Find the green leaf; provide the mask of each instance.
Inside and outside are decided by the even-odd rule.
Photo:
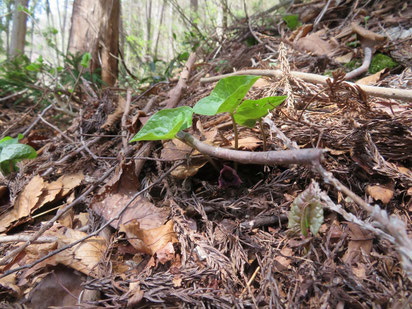
[[[3,148],[0,154],[0,163],[12,160],[32,159],[37,157],[37,153],[36,153],[35,149],[28,145],[24,144],[11,144]]]
[[[221,79],[217,84],[210,95],[197,102],[193,109],[195,113],[203,115],[213,115],[224,112],[233,113],[251,87],[261,76],[254,76],[244,75],[242,76],[232,76]]]
[[[288,228],[294,230],[299,230],[305,236],[307,236],[309,228],[313,236],[317,234],[319,230],[324,218],[323,213],[323,208],[322,203],[319,196],[321,192],[317,183],[313,181],[309,186],[309,187],[296,197],[292,204],[291,209],[288,215]]]
[[[40,72],[41,70],[42,65],[40,64],[34,63],[32,63],[28,65],[25,68],[26,70],[36,72]]]
[[[189,57],[189,52],[184,52],[180,54],[177,56],[177,59],[180,61],[186,61]]]
[[[282,17],[284,18],[283,19],[286,23],[288,28],[293,31],[294,30],[299,26],[302,24],[299,21],[299,16],[297,15],[286,15]]]
[[[90,53],[87,52],[83,54],[81,61],[81,63],[80,63],[82,67],[87,68],[89,67],[90,62],[91,58],[92,58]]]
[[[178,131],[186,129],[192,125],[192,117],[193,111],[191,107],[185,106],[171,109],[164,109],[154,114],[141,129],[130,141],[131,142],[143,140],[163,140],[170,139],[174,138]]]
[[[9,136],[7,136],[0,140],[0,151],[1,153],[2,149],[9,145],[14,144],[18,144],[18,142],[19,138],[13,138]]]
[[[286,98],[286,96],[278,96],[274,97],[266,97],[261,99],[255,100],[246,100],[239,106],[234,115],[235,122],[241,125],[246,126],[251,128],[255,126],[257,120],[267,115],[268,111],[280,105]]]

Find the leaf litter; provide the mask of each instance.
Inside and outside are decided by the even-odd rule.
[[[79,117],[67,131],[80,144],[71,146],[61,135],[37,141],[38,159],[21,164],[20,172],[12,177],[1,179],[2,199],[1,222],[2,235],[34,234],[51,216],[41,208],[63,207],[75,202],[66,219],[55,222],[42,236],[53,236],[55,241],[47,243],[32,243],[21,252],[10,257],[2,266],[3,273],[45,258],[33,266],[0,279],[0,287],[6,303],[23,303],[39,308],[39,300],[45,297],[51,286],[65,286],[54,306],[69,306],[74,304],[64,297],[68,291],[77,296],[81,293],[77,285],[70,286],[67,282],[82,282],[85,290],[99,291],[99,297],[84,297],[80,302],[85,306],[117,308],[148,305],[155,308],[164,302],[167,306],[232,308],[237,307],[312,308],[316,307],[381,308],[406,308],[411,300],[412,284],[401,264],[402,258],[389,238],[378,237],[367,213],[352,200],[333,188],[308,167],[297,165],[262,166],[242,163],[236,169],[232,162],[214,160],[219,168],[215,169],[207,158],[176,141],[134,144],[125,149],[122,136],[90,138],[82,135],[118,134],[118,125],[127,104],[122,97],[103,89],[88,97],[83,120]],[[283,23],[278,24],[291,44],[280,48],[282,39],[271,34],[273,29],[255,25],[236,28],[237,36],[226,42],[220,52],[199,56],[209,61],[195,76],[217,75],[256,66],[263,70],[279,64],[286,71],[283,79],[261,78],[246,96],[253,100],[276,95],[288,95],[288,102],[275,109],[266,119],[284,134],[267,128],[269,150],[283,150],[293,145],[328,149],[323,162],[326,169],[357,194],[398,217],[411,235],[412,141],[412,112],[411,102],[368,95],[360,87],[343,82],[344,74],[335,72],[342,68],[342,56],[352,53],[350,58],[363,56],[361,48],[347,48],[356,39],[346,32],[354,15],[363,13],[356,2],[348,1],[340,6],[326,9],[321,22],[329,31],[306,35],[311,31],[305,24],[293,32]],[[317,221],[317,233],[291,234],[285,220],[297,198],[313,187],[313,180],[320,185],[316,207],[323,207],[325,221]],[[375,76],[367,82],[384,87],[410,89],[412,74],[407,57],[394,49],[398,39],[391,39],[379,48],[404,66]],[[229,148],[235,142],[228,116],[217,115],[197,118],[195,133],[207,143]],[[131,138],[140,127],[136,115],[144,116],[162,108],[160,96],[147,95],[132,106],[128,124],[121,129]],[[214,85],[190,78],[178,106],[193,106],[212,91]],[[370,3],[368,8],[372,14],[368,21],[371,31],[379,31],[379,22],[388,20],[384,27],[392,27],[396,4],[385,12],[384,2]],[[261,134],[257,128],[239,127],[240,148],[262,152]],[[311,73],[334,71],[334,79],[324,85],[309,82],[293,76],[291,69]],[[316,2],[307,4],[304,14],[299,3],[289,7],[305,23],[314,21],[320,10]],[[234,171],[236,186],[222,186],[218,176],[225,167]],[[13,242],[2,242],[1,252],[4,259],[24,242],[24,238]],[[261,41],[249,48],[242,39],[254,35]],[[94,98],[99,98],[102,106],[100,114],[95,112]],[[99,235],[82,240],[86,235],[103,227]],[[180,165],[169,175],[159,180],[176,162]],[[405,29],[411,28],[410,21],[398,16]],[[141,112],[150,100],[154,100],[152,110]],[[346,211],[359,220],[349,221]],[[142,169],[137,169],[142,160],[146,161]],[[81,243],[67,247],[76,240]],[[343,22],[337,27],[336,18]],[[83,196],[88,188],[94,189]]]

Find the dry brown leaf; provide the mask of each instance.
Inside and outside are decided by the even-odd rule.
[[[169,242],[162,248],[156,252],[156,256],[160,263],[163,264],[174,259],[175,255],[175,251],[172,242]]]
[[[123,97],[119,97],[118,103],[116,108],[114,112],[108,116],[105,122],[101,127],[101,129],[106,130],[108,130],[118,122],[119,122],[124,112],[126,101]]]
[[[317,32],[304,37],[297,40],[296,44],[299,48],[304,49],[316,55],[327,55],[331,56],[335,52],[336,48],[334,45],[322,39],[320,36],[321,33]]]
[[[69,193],[75,188],[80,185],[84,178],[84,174],[80,172],[80,173],[65,175],[61,176],[57,181],[61,182],[63,186],[63,191],[62,189],[61,196],[63,197],[67,195]]]
[[[181,165],[174,169],[171,173],[172,176],[178,179],[185,179],[192,176],[196,175],[200,168],[202,168],[207,162],[206,158],[201,160],[192,160],[190,165]],[[199,163],[194,163],[196,161]]]
[[[344,154],[350,152],[347,150],[337,150],[326,147],[325,146],[325,150],[326,150],[333,155],[337,155],[336,156]]]
[[[352,60],[353,56],[353,52],[350,52],[346,54],[341,56],[335,57],[335,60],[340,63],[344,64],[348,63]]]
[[[182,283],[182,279],[181,275],[176,275],[178,276],[174,276],[173,280],[172,280],[174,287],[181,287]]]
[[[64,308],[75,308],[78,301],[77,297],[79,296],[83,289],[82,283],[86,280],[81,275],[68,268],[58,267],[53,269],[52,273],[47,274],[43,279],[42,277],[40,281],[28,295],[26,304],[28,308],[57,308],[55,307]]]
[[[0,219],[0,232],[3,232],[27,221],[30,219],[30,215],[36,210],[50,202],[57,202],[64,197],[80,184],[84,177],[83,173],[77,173],[79,174],[64,175],[55,181],[50,183],[44,182],[43,178],[38,175],[32,178],[17,198],[13,209],[3,215]]]
[[[161,159],[170,160],[180,160],[186,158],[193,150],[193,148],[189,146],[177,139],[173,139],[173,140],[165,142],[163,146],[163,148],[161,152]]]
[[[129,309],[130,308],[131,308],[138,305],[141,300],[142,300],[144,295],[144,291],[141,290],[140,286],[140,282],[131,282],[129,286],[129,290],[128,294],[132,296],[131,297],[129,296],[127,305]]]
[[[139,184],[138,180],[134,174],[132,166],[123,165],[121,169],[117,170],[115,174],[109,182],[95,197],[91,206],[96,213],[102,216],[108,221],[116,217],[119,213],[135,194],[137,192]],[[123,214],[120,221],[121,224],[134,220],[138,221],[142,229],[148,229],[157,227],[163,224],[169,214],[169,208],[159,208],[153,205],[149,200],[142,196],[138,196],[127,208]],[[119,224],[119,220],[116,220],[111,223],[111,227],[118,228]]]
[[[361,279],[366,279],[366,268],[365,264],[361,263],[357,263],[357,267],[352,267],[352,270],[356,277],[360,278]]]
[[[261,145],[262,145],[262,141],[259,139],[253,136],[249,136],[249,137],[239,139],[238,142],[238,148],[251,151],[256,149],[257,148]],[[232,147],[234,147],[235,141],[232,141]]]
[[[13,208],[9,211],[3,214],[0,218],[0,233],[6,231],[11,227],[13,223],[22,218],[28,217],[32,211],[36,208],[37,203],[46,185],[42,177],[37,175],[30,180],[30,181],[19,195],[17,199]]]
[[[293,251],[292,249],[288,247],[285,247],[279,252],[283,255],[276,256],[274,259],[281,265],[283,269],[288,269],[288,268],[292,261],[290,258],[286,258],[293,255]],[[279,269],[280,271],[282,270],[280,269]]]
[[[103,260],[105,252],[107,249],[106,241],[102,237],[94,236],[71,248],[65,250],[55,255],[55,261],[81,272],[89,276],[98,277],[99,273],[96,266]],[[83,232],[67,228],[66,227],[64,234],[57,233],[53,236],[59,237],[58,246],[59,248],[85,237],[87,234]],[[58,229],[61,231],[64,229]]]
[[[374,200],[379,200],[384,204],[388,204],[393,197],[394,193],[393,189],[389,188],[388,186],[378,185],[368,185],[366,188],[366,193],[371,196]]]
[[[140,228],[138,221],[134,220],[133,221],[123,225],[121,225],[120,231],[125,232],[128,238],[128,240],[136,250],[140,252],[145,253],[152,255],[164,247],[170,242],[177,242],[177,238],[173,229],[173,221],[170,220],[165,224],[159,227],[152,229],[144,230]]]
[[[367,254],[371,253],[372,246],[372,242],[373,238],[370,232],[363,230],[359,225],[350,222],[346,222],[350,230],[350,234],[351,240],[349,241],[347,250],[342,258],[343,262],[348,264],[352,264],[358,261],[362,255],[362,253]]]
[[[355,83],[359,85],[373,85],[377,83],[381,78],[386,69],[384,69],[376,73],[365,77],[356,81]]]
[[[257,88],[259,89],[269,87],[273,84],[267,80],[263,78],[259,78],[253,85],[252,88]]]
[[[22,291],[21,290],[16,281],[16,274],[18,273],[14,273],[0,279],[0,286],[3,293],[5,292],[3,291],[8,291],[8,294],[16,298],[20,296]]]

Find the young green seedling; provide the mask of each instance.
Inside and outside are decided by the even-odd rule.
[[[31,146],[24,144],[20,144],[19,141],[23,136],[20,133],[17,138],[13,138],[9,136],[7,136],[0,140],[0,168],[2,172],[6,175],[17,170],[16,163],[24,159],[32,159],[37,157],[37,153]]]
[[[193,112],[203,115],[215,115],[221,113],[228,112],[231,117],[233,125],[235,138],[235,149],[238,149],[238,139],[237,124],[249,127],[253,127],[259,119],[267,115],[268,111],[279,105],[285,100],[286,96],[276,97],[268,97],[257,100],[246,100],[241,104],[244,97],[251,87],[261,77],[257,76],[244,76],[234,76],[225,78],[219,81],[210,95],[202,99],[192,109],[188,106],[162,110],[153,115],[138,133],[134,136],[130,142],[144,140],[164,140],[174,138],[178,132],[191,126]],[[266,139],[261,121],[260,122],[264,145],[266,151]]]
[[[234,114],[246,94],[252,86],[261,76],[253,76],[245,75],[243,76],[233,76],[222,79],[217,83],[210,95],[200,100],[193,108],[194,112],[198,114],[210,116],[226,112],[230,114],[232,120],[235,140],[235,149],[238,149],[238,135],[236,123],[234,118]]]
[[[251,128],[252,128],[256,125],[256,121],[260,122],[259,123],[263,141],[263,150],[266,151],[267,150],[266,143],[266,135],[265,135],[262,121],[262,117],[266,116],[270,110],[280,105],[286,98],[286,96],[279,96],[277,97],[266,97],[261,99],[255,100],[245,100],[237,109],[234,115],[234,119],[237,124]]]
[[[186,106],[182,106],[177,108],[160,110],[151,117],[142,128],[130,141],[131,142],[139,141],[144,140],[162,140],[173,139],[178,132],[187,128],[189,128],[192,124],[192,116],[193,112],[192,108]]]

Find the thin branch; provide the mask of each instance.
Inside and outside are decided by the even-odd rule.
[[[391,88],[378,87],[374,86],[358,85],[354,83],[348,82],[344,82],[349,85],[355,87],[360,87],[363,91],[369,95],[380,97],[404,100],[412,102],[412,90]],[[268,76],[280,79],[283,75],[282,70],[245,70],[228,74],[216,76],[208,78],[204,78],[200,79],[200,83],[214,82],[226,77],[230,76],[247,75],[255,75]],[[300,72],[296,71],[289,72],[295,77],[311,83],[327,85],[327,81],[330,77],[309,73]]]
[[[320,149],[303,149],[279,151],[253,152],[235,150],[211,146],[198,140],[188,133],[181,131],[175,136],[190,146],[196,149],[203,154],[222,159],[247,164],[264,164],[268,165],[283,164],[302,164],[306,165],[315,164],[320,164],[324,150]]]

